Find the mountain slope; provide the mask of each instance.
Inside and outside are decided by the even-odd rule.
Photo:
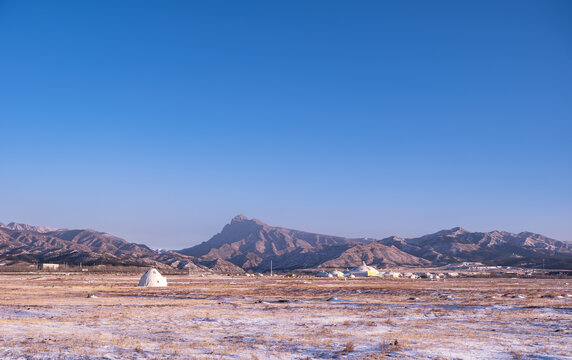
[[[368,264],[381,268],[396,266],[427,266],[432,265],[430,261],[407,253],[394,246],[389,246],[373,241],[371,243],[365,244],[359,244],[351,247],[335,258],[322,263],[321,266],[327,268],[348,268],[357,266],[364,261]]]

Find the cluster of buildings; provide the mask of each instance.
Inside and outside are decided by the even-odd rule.
[[[345,271],[326,271],[318,272],[316,276],[319,277],[345,277],[349,278],[362,277],[373,277],[396,278],[404,278],[417,279],[421,278],[428,279],[440,279],[448,277],[456,277],[460,275],[456,272],[440,273],[416,272],[415,273],[409,272],[404,272],[388,271],[386,272],[380,271],[371,266],[366,265],[363,261],[362,265]]]

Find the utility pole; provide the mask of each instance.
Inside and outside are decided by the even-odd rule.
[[[272,261],[271,259],[270,266],[270,272],[271,278],[273,276]]]

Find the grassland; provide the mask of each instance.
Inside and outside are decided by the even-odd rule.
[[[174,358],[211,359],[364,359],[400,358],[417,359],[572,359],[572,281],[560,279],[509,279],[461,278],[436,281],[401,279],[357,279],[204,276],[168,276],[168,288],[137,288],[138,275],[48,274],[0,274],[0,359],[170,359]]]

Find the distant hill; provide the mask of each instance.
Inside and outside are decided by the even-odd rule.
[[[42,233],[58,230],[57,228],[53,228],[40,226],[34,226],[26,224],[12,222],[8,224],[7,225],[0,222],[0,228],[4,228],[13,230],[24,231],[30,231]]]
[[[153,251],[145,245],[130,243],[118,237],[105,233],[92,230],[78,230],[56,229],[11,223],[7,225],[0,223],[0,259],[16,261],[35,262],[47,262],[92,265],[100,264],[119,265],[154,266],[168,266],[177,268],[196,267],[188,257],[171,251],[159,253]]]
[[[428,266],[432,265],[431,261],[407,253],[394,246],[389,246],[373,241],[367,244],[360,244],[350,247],[337,257],[331,260],[324,262],[319,266],[327,268],[349,268],[357,266],[363,261],[370,265],[381,268],[400,266]]]

